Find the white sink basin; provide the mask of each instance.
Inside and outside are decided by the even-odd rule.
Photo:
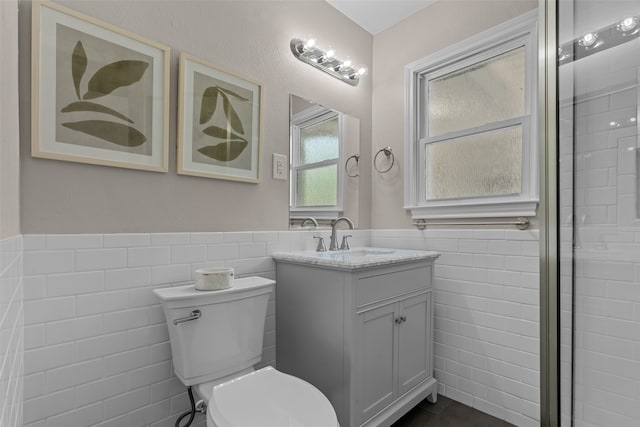
[[[392,254],[396,251],[392,250],[372,249],[357,249],[353,250],[343,251],[336,253],[345,257],[351,256],[356,257],[372,256],[383,255],[387,255]]]

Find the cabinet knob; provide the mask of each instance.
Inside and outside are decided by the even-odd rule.
[[[396,318],[395,321],[396,324],[400,324],[406,321],[407,320],[406,316],[400,316]]]

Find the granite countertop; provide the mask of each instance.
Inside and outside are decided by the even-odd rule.
[[[285,262],[316,266],[322,266],[340,269],[353,270],[364,268],[369,268],[399,263],[430,259],[435,259],[440,256],[439,252],[416,250],[398,249],[371,247],[357,247],[349,250],[320,252],[312,251],[283,252],[275,253],[271,256],[278,262]]]

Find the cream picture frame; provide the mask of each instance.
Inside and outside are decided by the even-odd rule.
[[[33,2],[32,20],[32,156],[42,158],[126,168],[164,172],[168,171],[169,111],[169,48],[163,45],[53,3],[45,1]]]
[[[179,89],[177,174],[187,175],[255,183],[259,182],[260,176],[261,148],[261,123],[262,87],[260,83],[237,75],[186,53],[180,53]]]

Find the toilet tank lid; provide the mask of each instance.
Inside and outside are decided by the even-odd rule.
[[[226,289],[211,291],[207,291],[197,290],[194,284],[156,289],[152,291],[163,301],[176,301],[193,299],[194,297],[219,296],[228,296],[231,294],[268,287],[274,285],[276,281],[257,276],[252,276],[248,277],[234,279],[232,287]]]

